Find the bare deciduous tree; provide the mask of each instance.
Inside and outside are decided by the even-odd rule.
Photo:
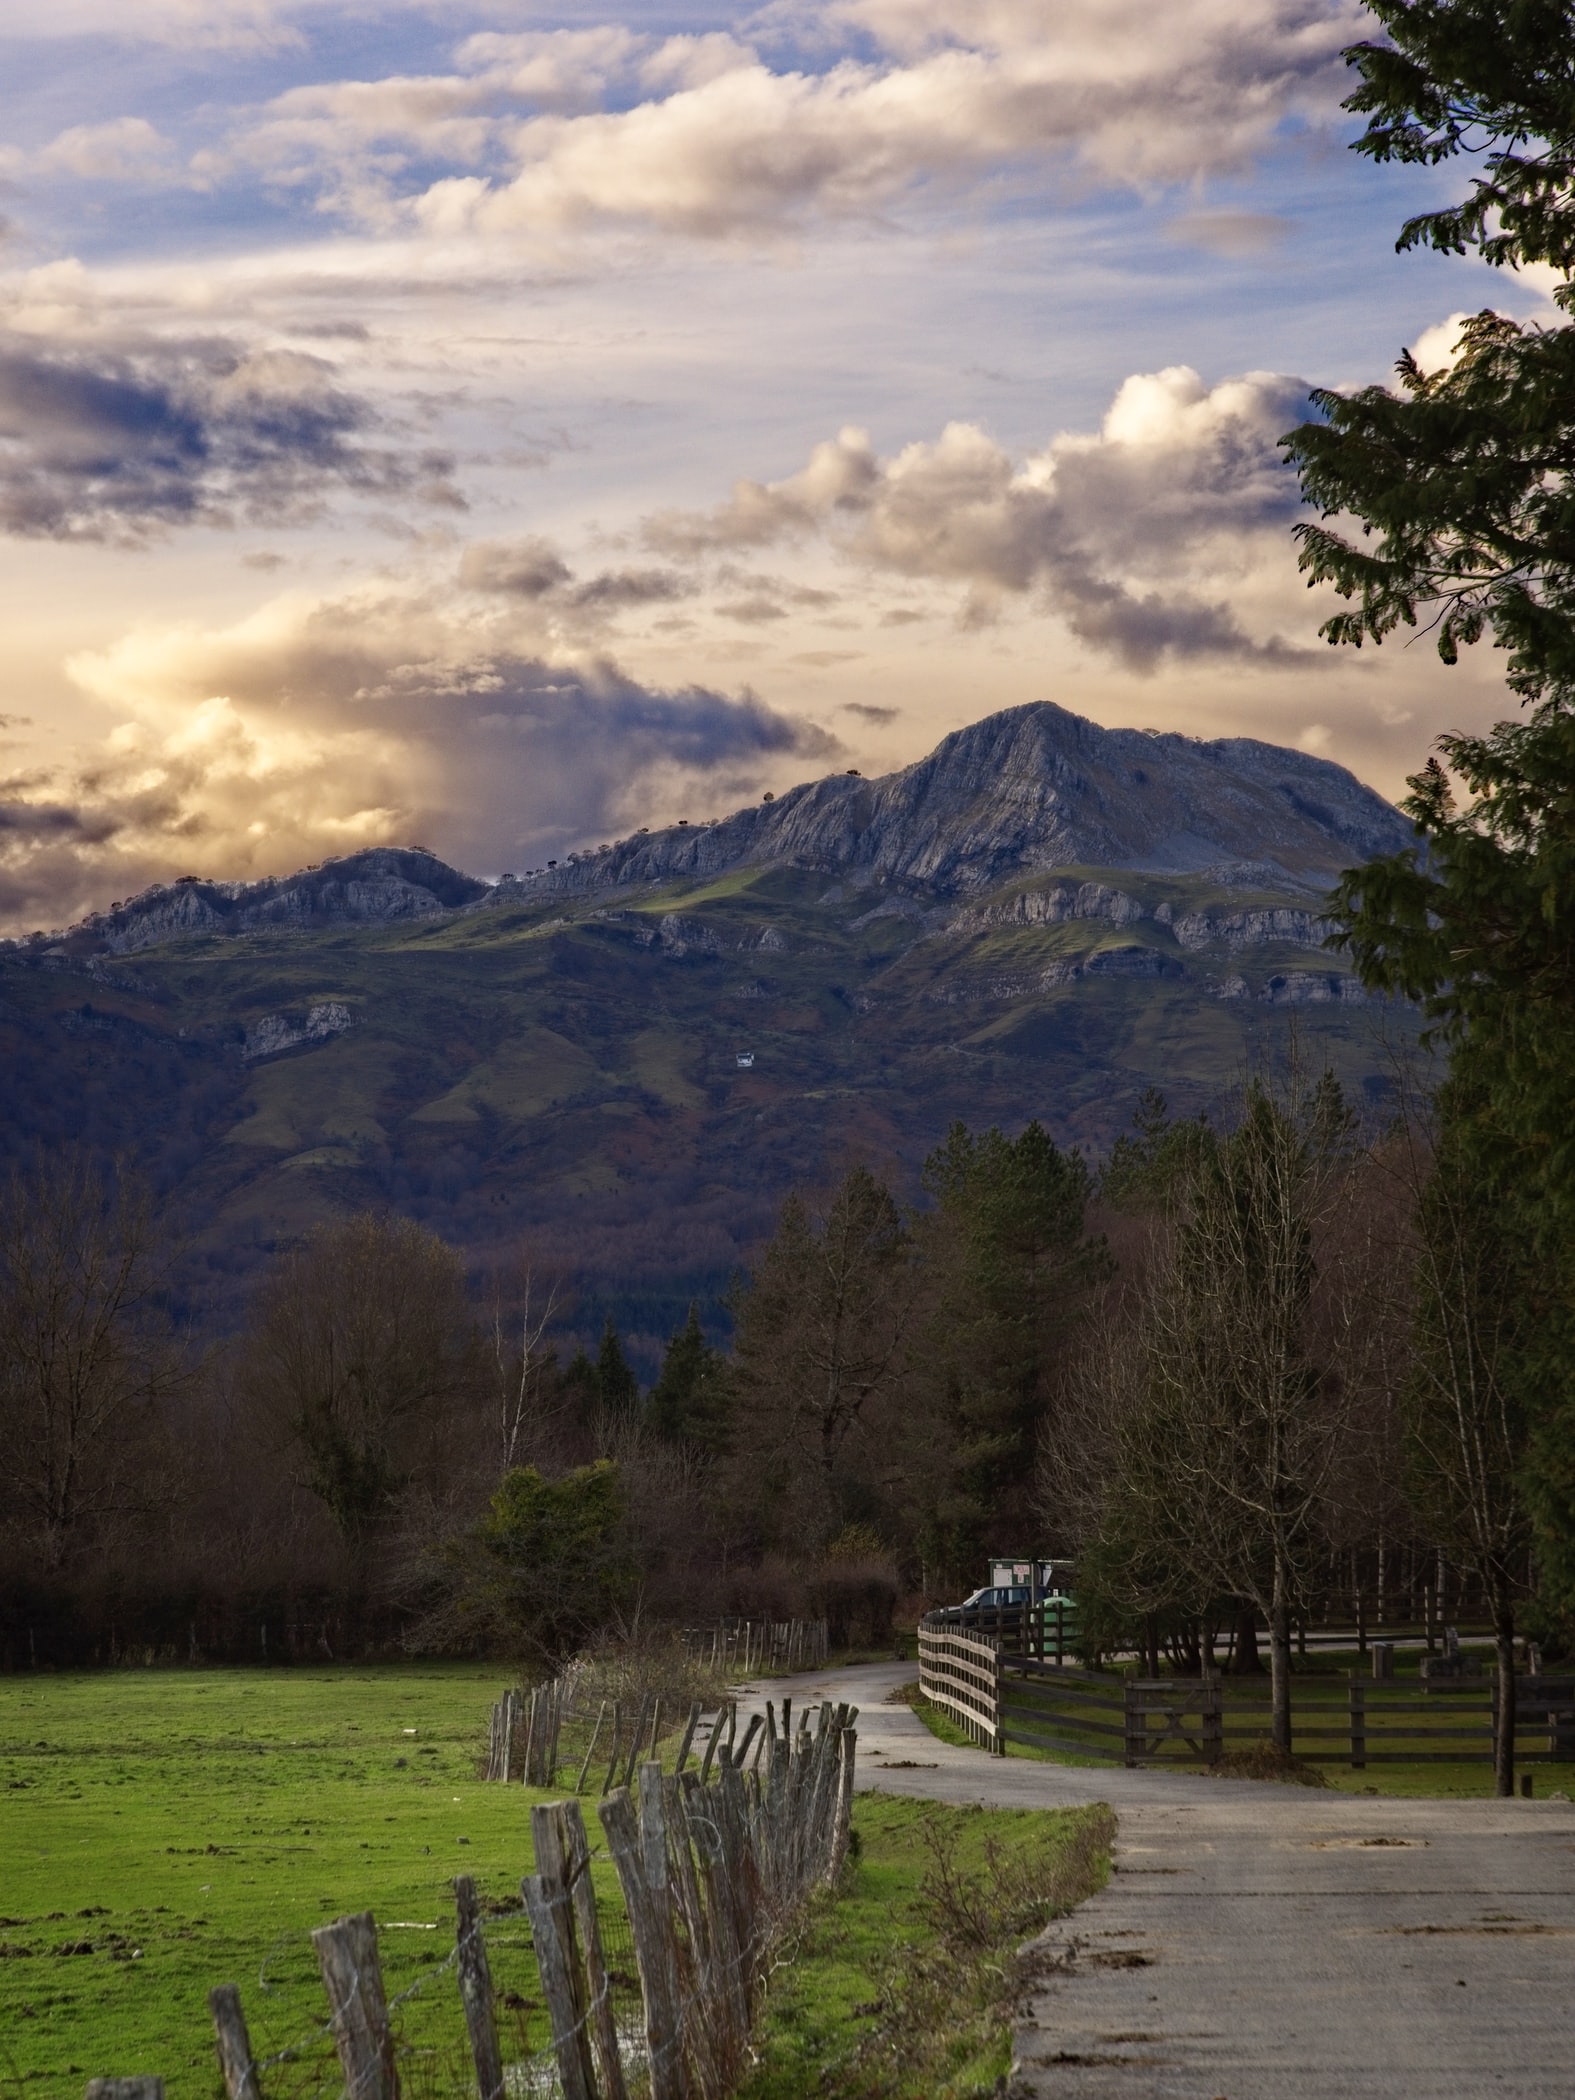
[[[734,1364],[738,1401],[735,1416],[734,1478],[752,1494],[767,1493],[802,1545],[822,1545],[841,1528],[838,1490],[850,1448],[860,1440],[872,1413],[902,1384],[918,1279],[910,1236],[888,1189],[861,1166],[847,1175],[818,1215],[796,1195],[789,1198],[739,1309]]]
[[[1516,1270],[1519,1256],[1499,1192],[1483,1188],[1445,1119],[1428,1122],[1413,1103],[1413,1112],[1389,1148],[1392,1166],[1410,1198],[1411,1228],[1403,1247],[1413,1284],[1414,1328],[1401,1394],[1409,1490],[1422,1520],[1453,1561],[1479,1579],[1494,1625],[1498,1691],[1495,1738],[1495,1790],[1506,1798],[1513,1792],[1515,1677],[1514,1646],[1518,1605],[1528,1595],[1531,1525],[1524,1495],[1526,1425],[1516,1383],[1526,1355],[1523,1325],[1533,1294]]]
[[[491,1278],[486,1344],[495,1396],[501,1472],[540,1455],[532,1447],[542,1439],[543,1378],[555,1358],[547,1338],[562,1308],[563,1289],[557,1276],[545,1275],[522,1248],[511,1275],[495,1270]]]
[[[474,1340],[462,1268],[456,1253],[434,1234],[407,1220],[367,1213],[319,1230],[280,1257],[262,1287],[241,1371],[252,1398],[299,1455],[307,1484],[329,1510],[355,1562],[365,1562],[376,1530],[393,1515],[419,1459],[433,1472],[456,1459],[452,1446],[456,1416],[468,1413],[475,1386]]]
[[[0,1419],[11,1506],[50,1567],[58,1568],[87,1530],[102,1519],[145,1507],[154,1493],[145,1461],[160,1403],[176,1389],[188,1370],[165,1308],[166,1252],[146,1188],[127,1172],[110,1181],[84,1159],[69,1157],[29,1174],[14,1174],[0,1197]]]
[[[1235,1131],[1204,1148],[1181,1180],[1129,1320],[1108,1329],[1081,1381],[1081,1406],[1098,1472],[1082,1486],[1089,1545],[1136,1612],[1171,1604],[1199,1612],[1210,1599],[1234,1598],[1252,1606],[1269,1626],[1274,1742],[1290,1749],[1290,1622],[1310,1583],[1352,1414],[1363,1398],[1363,1335],[1340,1249],[1352,1188],[1348,1119],[1332,1079],[1302,1090],[1293,1076],[1287,1099],[1251,1084]],[[1064,1458],[1046,1483],[1052,1497],[1070,1492]]]

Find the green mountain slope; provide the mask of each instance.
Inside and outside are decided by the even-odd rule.
[[[855,1157],[876,1161],[909,1185],[951,1119],[1016,1126],[1039,1115],[1059,1138],[1103,1150],[1150,1084],[1187,1110],[1220,1100],[1245,1064],[1282,1052],[1293,1017],[1309,1057],[1328,1058],[1355,1092],[1381,1097],[1402,1013],[1368,1004],[1320,942],[1315,898],[1303,889],[1093,867],[1043,869],[957,902],[878,880],[778,865],[515,904],[488,898],[419,918],[173,937],[121,959],[59,943],[0,951],[3,1142],[11,1154],[70,1135],[141,1154],[187,1213],[200,1255],[199,1284],[223,1314],[269,1246],[331,1213],[385,1202],[424,1219],[483,1263],[527,1242],[537,1262],[578,1279],[582,1327],[610,1308],[637,1340],[666,1334],[692,1293],[710,1299],[748,1254],[790,1184],[823,1181]]]

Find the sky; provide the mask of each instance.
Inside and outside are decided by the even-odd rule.
[[[247,880],[379,843],[419,844],[488,877],[683,816],[697,822],[837,767],[884,773],[995,709],[1046,698],[1107,724],[1265,738],[1333,758],[1393,796],[1439,734],[1508,713],[1500,658],[1485,644],[1449,670],[1425,638],[1332,652],[1316,631],[1334,603],[1296,573],[1297,486],[1274,441],[1308,413],[1308,388],[1385,381],[1402,346],[1444,364],[1465,311],[1551,317],[1547,282],[1394,248],[1403,217],[1463,187],[1462,171],[1378,169],[1353,152],[1343,48],[1372,29],[1348,0],[770,0],[761,8],[614,0],[5,0],[0,35],[0,931],[55,927],[178,873]]]

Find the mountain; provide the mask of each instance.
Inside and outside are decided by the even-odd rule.
[[[422,918],[489,898],[490,885],[452,869],[424,848],[378,848],[322,863],[289,876],[252,882],[216,882],[189,875],[149,890],[81,922],[64,936],[67,952],[124,954],[175,940],[277,929],[305,931],[336,925]]]
[[[423,1218],[484,1262],[519,1242],[578,1280],[586,1329],[607,1309],[650,1346],[745,1259],[787,1189],[870,1157],[908,1188],[951,1119],[1016,1126],[1036,1114],[1063,1140],[1102,1150],[1152,1083],[1186,1111],[1220,1101],[1248,1061],[1274,1055],[1294,1008],[1308,1055],[1331,1060],[1354,1092],[1382,1097],[1399,1013],[1369,1005],[1342,961],[1322,949],[1321,894],[1343,865],[1407,843],[1405,820],[1340,767],[1268,744],[1107,730],[1045,704],[992,716],[944,740],[926,760],[877,781],[837,774],[715,823],[668,827],[488,885],[415,848],[375,849],[269,882],[162,884],[57,936],[0,947],[0,1151],[71,1139],[140,1155],[189,1220],[200,1288],[224,1317],[269,1248],[328,1213],[385,1203]]]
[[[810,783],[718,822],[644,833],[505,884],[520,895],[584,895],[629,884],[703,878],[758,865],[861,872],[883,883],[912,886],[944,896],[979,892],[1018,876],[1064,866],[1095,865],[1185,875],[1216,867],[1228,881],[1323,887],[1345,866],[1404,846],[1410,829],[1394,808],[1336,764],[1252,739],[1199,740],[1172,733],[1106,729],[1045,701],[998,713],[947,736],[927,758],[877,781],[841,774]]]

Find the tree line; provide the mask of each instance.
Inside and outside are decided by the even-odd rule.
[[[0,1391],[8,1660],[36,1659],[40,1628],[72,1654],[254,1648],[271,1611],[276,1652],[377,1646],[558,1655],[614,1622],[726,1612],[830,1610],[841,1629],[883,1634],[900,1594],[945,1601],[983,1581],[990,1554],[1054,1551],[1074,1558],[1089,1645],[1197,1666],[1229,1632],[1239,1667],[1257,1666],[1255,1628],[1266,1627],[1277,1733],[1287,1743],[1294,1631],[1345,1591],[1352,1556],[1406,1552],[1471,1578],[1510,1668],[1517,1634],[1533,1630],[1556,1652],[1572,1628],[1568,1541],[1547,1523],[1527,1366],[1542,1362],[1536,1311],[1502,1218],[1455,1139],[1448,1082],[1435,1100],[1415,1089],[1380,1129],[1362,1130],[1331,1073],[1304,1074],[1292,1055],[1283,1074],[1250,1078],[1226,1116],[1174,1118],[1155,1094],[1098,1171],[1032,1121],[1016,1135],[955,1127],[925,1165],[919,1199],[906,1205],[865,1165],[820,1195],[794,1194],[733,1296],[731,1348],[714,1345],[693,1308],[643,1392],[609,1320],[596,1355],[559,1350],[564,1297],[529,1264],[477,1276],[426,1227],[374,1212],[331,1223],[274,1256],[237,1335],[213,1341],[177,1315],[172,1248],[146,1195],[74,1158],[12,1177],[0,1202]]]
[[[521,1645],[550,1656],[619,1616],[821,1612],[883,1634],[901,1589],[964,1579],[1006,1526],[1021,1537],[1033,1526],[1034,1440],[1088,1287],[1108,1261],[1085,1222],[1093,1178],[1034,1123],[1016,1138],[956,1130],[926,1169],[927,1201],[906,1210],[870,1169],[857,1167],[820,1201],[796,1194],[732,1301],[732,1349],[717,1348],[693,1307],[643,1392],[610,1319],[595,1353],[562,1351],[568,1296],[531,1258],[479,1275],[429,1229],[388,1212],[327,1224],[277,1253],[255,1287],[240,1332],[215,1338],[181,1298],[178,1240],[144,1186],[64,1150],[12,1175],[0,1193],[0,1536],[6,1580],[0,1635],[9,1662],[141,1653],[256,1652],[271,1616],[275,1655],[396,1642],[434,1649]]]

